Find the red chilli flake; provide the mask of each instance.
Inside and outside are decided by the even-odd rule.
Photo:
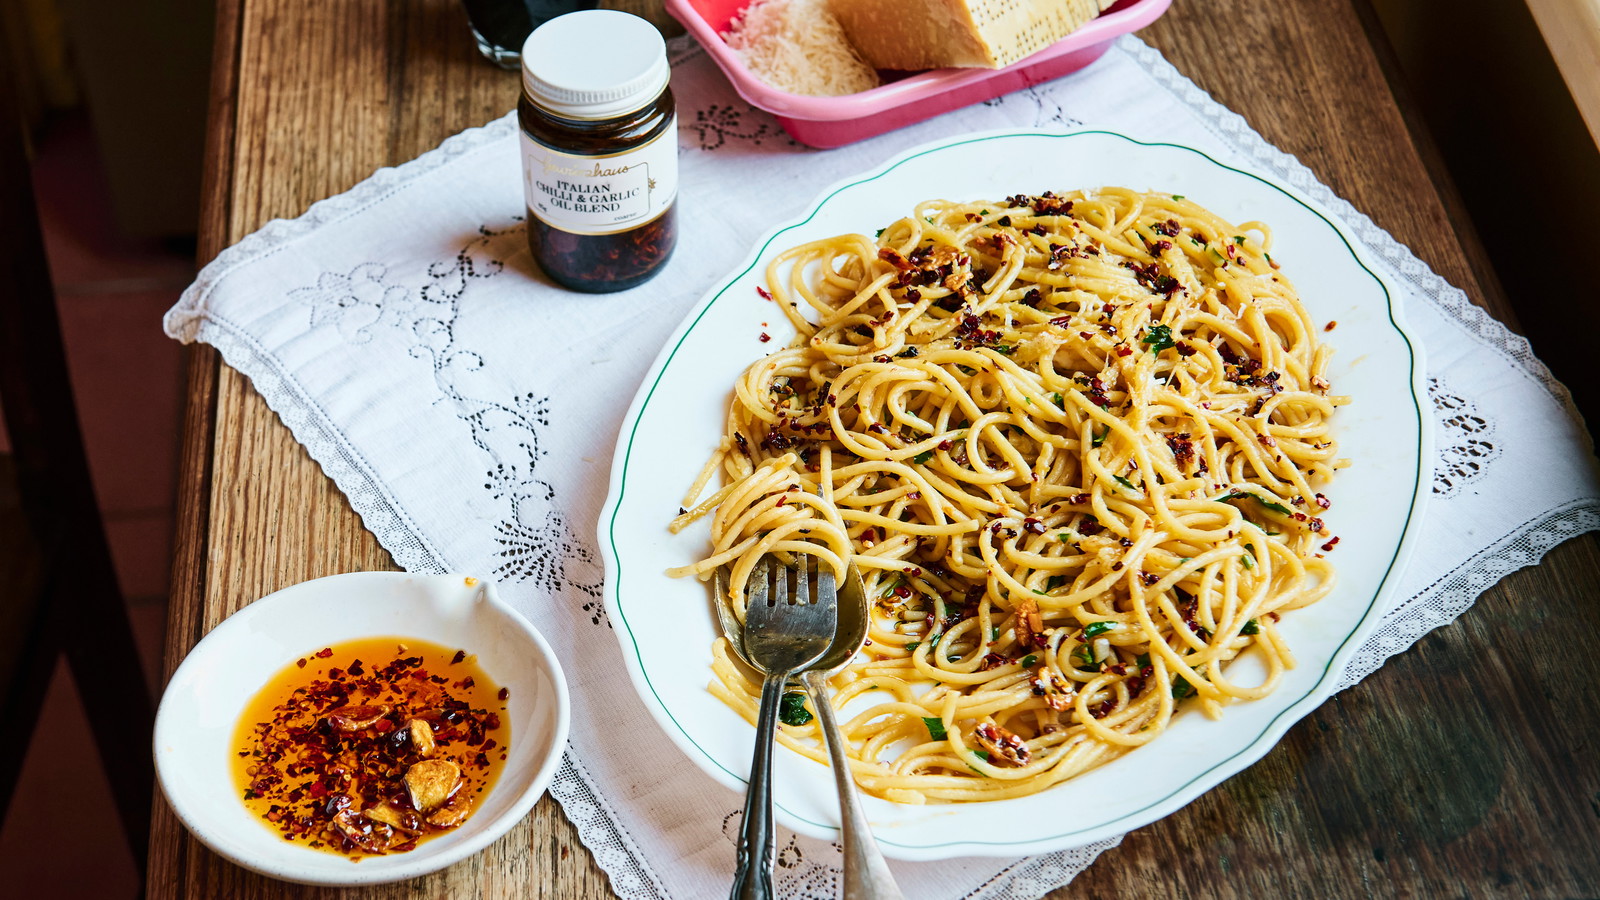
[[[755,289],[758,295],[765,300],[772,300],[772,294],[759,284]]]
[[[1175,462],[1180,465],[1194,459],[1193,445],[1189,433],[1178,433],[1166,436],[1166,442],[1174,457]]]
[[[1323,551],[1331,551],[1334,547],[1340,543],[1341,537],[1336,536],[1320,546]]]
[[[1331,331],[1335,329],[1337,325],[1337,320],[1330,320],[1324,327],[1324,331]]]
[[[770,335],[764,332],[760,333],[758,338],[761,342],[765,343],[770,341],[771,339]]]

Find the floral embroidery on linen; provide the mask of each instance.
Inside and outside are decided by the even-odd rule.
[[[1439,377],[1429,377],[1428,392],[1435,409],[1439,428],[1437,439],[1437,461],[1434,473],[1433,494],[1440,497],[1454,496],[1466,486],[1482,477],[1491,463],[1501,455],[1501,449],[1493,440],[1495,427],[1493,422],[1483,417],[1472,401],[1450,390]]]
[[[842,873],[842,848],[837,842],[830,845],[835,863],[831,865],[809,860],[796,835],[790,833],[787,843],[779,845],[775,854],[773,886],[775,895],[786,900],[833,900],[840,895]],[[742,810],[734,810],[723,816],[722,833],[731,844],[737,847],[742,819]]]
[[[1043,89],[1039,86],[1033,86],[1025,89],[983,101],[985,106],[996,107],[1031,107],[1031,126],[1038,127],[1052,124],[1075,128],[1083,126],[1083,121],[1067,114],[1065,110],[1056,100],[1053,91]]]
[[[492,574],[503,580],[530,581],[553,594],[569,586],[588,598],[582,607],[594,624],[608,623],[600,601],[601,583],[597,553],[576,537],[563,511],[556,505],[553,485],[538,476],[538,463],[548,452],[541,444],[550,424],[549,398],[530,392],[507,399],[475,397],[470,377],[485,367],[483,356],[459,344],[456,332],[463,296],[474,282],[501,274],[503,251],[496,242],[521,242],[524,226],[497,230],[485,227],[451,259],[430,264],[426,270],[427,283],[416,291],[393,278],[386,265],[365,262],[346,273],[323,273],[313,286],[290,290],[290,296],[309,307],[312,326],[332,325],[349,344],[369,343],[378,327],[394,328],[410,342],[409,356],[429,363],[440,403],[446,403],[469,430],[471,441],[489,460],[483,487],[494,500],[504,503],[508,514],[496,524],[499,564]]]
[[[713,103],[695,112],[693,118],[682,125],[683,130],[696,132],[700,150],[717,150],[732,141],[758,146],[765,142],[781,142],[793,146],[800,146],[778,127],[771,117],[746,104],[738,106]]]

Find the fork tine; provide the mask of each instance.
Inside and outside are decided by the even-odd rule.
[[[833,571],[818,563],[816,594],[820,599],[832,598],[833,605],[837,605],[837,585]]]
[[[838,601],[835,577],[833,573],[819,562],[817,567],[816,586],[813,603],[819,615],[826,617],[836,622]]]
[[[786,568],[778,560],[768,557],[768,567],[770,582],[769,606],[774,608],[786,605],[790,602],[786,580]]]
[[[798,564],[795,568],[795,589],[790,601],[796,605],[809,604],[811,600],[808,579],[809,561],[808,557],[802,557],[797,560]]]
[[[747,582],[747,617],[750,609],[765,608],[768,604],[769,595],[768,588],[770,562],[766,557],[762,557],[756,563]]]

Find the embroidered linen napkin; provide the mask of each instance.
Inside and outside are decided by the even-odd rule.
[[[745,256],[753,238],[804,209],[822,187],[920,143],[981,129],[1088,124],[1198,148],[1221,161],[1270,174],[1322,201],[1404,287],[1406,316],[1425,346],[1437,426],[1433,493],[1397,601],[1341,683],[1354,684],[1428,631],[1455,618],[1504,573],[1535,562],[1559,541],[1600,525],[1600,491],[1589,446],[1561,387],[1521,340],[1477,309],[1402,246],[1132,37],[1124,37],[1102,59],[1079,73],[846,148],[819,153],[791,142],[770,118],[742,103],[697,46],[678,40],[672,47],[681,149],[681,244],[665,272],[643,287],[603,298],[562,292],[536,271],[525,245],[516,122],[510,116],[456,136],[412,162],[386,170],[292,221],[274,221],[212,261],[165,319],[173,338],[211,343],[252,383],[344,493],[397,562],[410,571],[486,574],[547,635],[568,668],[574,705],[569,749],[551,790],[624,898],[699,898],[727,893],[740,799],[686,762],[636,700],[603,608],[596,531],[618,427],[648,365],[681,316]],[[1032,898],[1068,881],[1115,841],[1037,857],[892,864],[907,897]],[[840,873],[837,847],[782,833],[776,882],[784,898],[833,898]]]

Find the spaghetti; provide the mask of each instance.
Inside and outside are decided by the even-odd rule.
[[[994,799],[1038,792],[1155,739],[1187,697],[1214,718],[1228,702],[1264,697],[1294,660],[1277,627],[1280,613],[1316,602],[1334,587],[1321,489],[1340,466],[1328,424],[1341,399],[1324,377],[1330,352],[1269,253],[1270,230],[1260,222],[1234,226],[1184,197],[1108,188],[975,203],[928,201],[872,238],[850,234],[796,246],[776,257],[765,272],[771,296],[799,333],[792,345],[751,365],[735,385],[724,436],[671,528],[709,517],[713,549],[705,559],[668,574],[702,576],[728,566],[732,609],[743,617],[745,580],[763,553],[812,555],[841,574],[853,560],[874,603],[868,647],[834,679],[836,706],[857,711],[843,723],[857,783],[878,796],[905,803]],[[760,686],[718,639],[711,691],[753,721]],[[1265,663],[1265,679],[1251,686],[1229,679],[1224,666],[1252,647]],[[788,745],[820,761],[825,759],[812,723],[784,729]],[[723,485],[696,504],[720,468]]]

